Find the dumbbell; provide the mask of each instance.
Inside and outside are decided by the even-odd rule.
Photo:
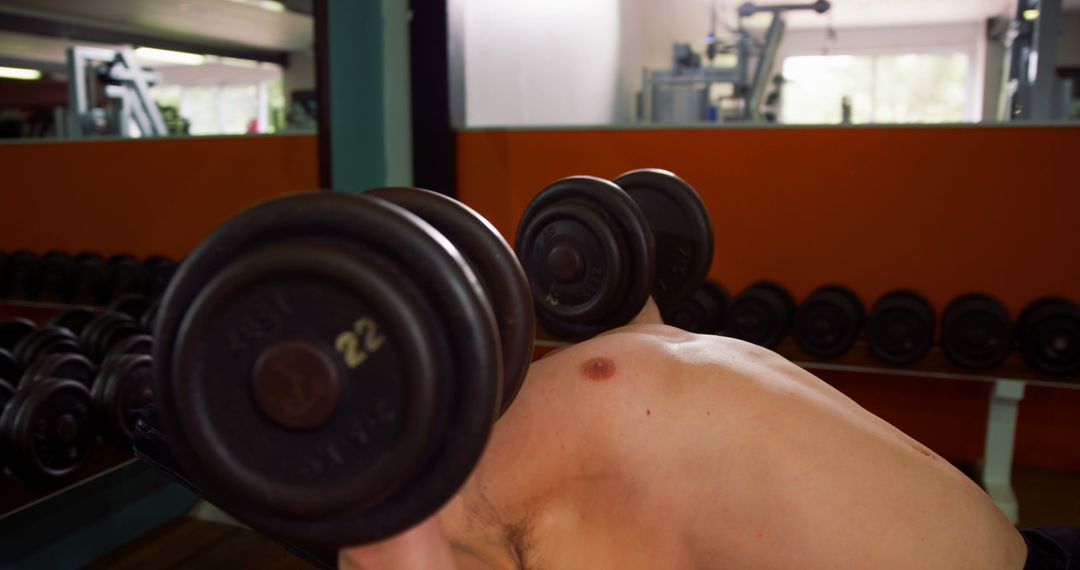
[[[91,322],[99,312],[89,307],[81,306],[74,306],[53,315],[46,324],[67,329],[77,336],[79,336],[84,328]]]
[[[27,250],[19,250],[10,254],[7,259],[6,296],[16,299],[29,300],[35,299],[38,295],[40,287],[39,274],[39,265],[40,261],[37,255]]]
[[[76,265],[74,298],[79,301],[96,305],[102,305],[109,296],[108,290],[110,277],[108,264],[99,254],[91,252],[82,252],[73,257]]]
[[[163,293],[177,268],[177,263],[168,257],[161,255],[152,255],[144,259],[142,263],[147,273],[147,286],[146,295],[152,298],[157,298]]]
[[[150,301],[143,295],[136,293],[127,293],[116,297],[112,300],[106,308],[106,311],[110,311],[125,314],[129,316],[136,321],[139,321],[150,305]]]
[[[961,367],[978,370],[991,368],[1001,363],[1007,356],[1011,348],[1013,335],[1013,327],[1006,309],[1000,302],[986,294],[978,293],[969,293],[956,298],[948,304],[942,316],[941,343],[947,357],[954,363]]]
[[[729,300],[726,290],[718,283],[707,279],[704,284],[686,301],[677,307],[663,313],[663,319],[666,324],[694,333],[713,334],[723,328],[723,322]]]
[[[799,345],[805,352],[819,357],[830,358],[839,356],[848,351],[858,338],[865,321],[865,310],[861,300],[853,290],[840,285],[827,285],[815,289],[798,307],[795,317],[795,336]]]
[[[10,386],[0,386],[0,447],[9,468],[18,476],[29,481],[58,480],[77,470],[83,463],[87,452],[95,438],[91,414],[91,404],[89,394],[85,386],[77,381],[58,378],[46,378],[10,392]]]
[[[42,355],[53,353],[77,353],[83,351],[79,339],[69,329],[47,325],[36,329],[22,337],[12,350],[12,355],[18,368],[23,371]]]
[[[1075,303],[1060,297],[1043,297],[1028,304],[1022,312],[1017,327],[1020,343],[1020,350],[1025,359],[1032,367],[1049,374],[1074,374],[1080,371],[1080,308]]]
[[[139,321],[139,325],[142,331],[148,333],[152,333],[156,321],[157,315],[160,305],[160,299],[155,299],[140,318]]]
[[[0,322],[0,349],[12,351],[21,340],[37,328],[34,322],[24,318],[12,318]]]
[[[65,301],[71,298],[75,290],[77,266],[71,256],[62,251],[53,250],[45,253],[42,257],[38,266],[39,298],[51,301]]]
[[[585,176],[574,176],[557,181],[541,191],[528,205],[517,228],[516,253],[528,278],[539,322],[546,330],[563,338],[584,339],[629,322],[638,314],[651,294],[662,312],[672,310],[694,294],[704,280],[712,261],[713,245],[711,224],[701,199],[689,184],[668,171],[644,169],[628,172],[611,181]]]
[[[150,376],[150,355],[152,344],[149,335],[136,334],[121,340],[111,347],[99,369],[84,355],[72,353],[42,355],[25,370],[18,385],[19,389],[50,378],[70,379],[84,385],[90,392],[97,431],[105,440],[122,449],[130,450],[134,418],[131,414],[133,410],[144,407],[153,401]]]
[[[10,351],[0,348],[0,380],[7,382],[13,385],[17,383],[19,378],[19,370],[16,364],[13,356]]]
[[[776,346],[789,329],[795,309],[795,303],[789,292],[778,284],[770,281],[760,281],[751,285],[734,298],[729,305],[725,320],[726,332],[730,336],[768,348]]]
[[[147,268],[133,256],[129,254],[116,254],[109,258],[108,262],[109,272],[107,292],[110,300],[126,294],[133,293],[142,294],[146,292],[149,279]]]
[[[110,347],[125,338],[141,333],[139,325],[130,315],[113,311],[106,311],[95,316],[82,330],[79,337],[86,355],[94,362],[99,363],[103,361]]]
[[[911,364],[922,358],[932,347],[935,327],[935,312],[931,304],[921,295],[914,291],[901,289],[889,292],[878,299],[872,307],[867,326],[867,339],[870,350],[875,356],[889,364],[901,366]]]
[[[324,192],[284,196],[251,207],[220,226],[187,257],[163,296],[154,335],[154,388],[162,424],[183,472],[210,500],[257,530],[301,544],[333,546],[371,542],[402,531],[434,513],[457,491],[479,459],[493,423],[525,372],[531,347],[533,324],[526,281],[505,241],[475,213],[456,202],[424,191],[399,189],[354,195]],[[512,330],[517,345],[503,352],[500,331]],[[491,306],[510,306],[508,314],[493,315]],[[503,365],[516,359],[513,373]]]

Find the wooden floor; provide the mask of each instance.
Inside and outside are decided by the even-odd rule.
[[[88,569],[211,569],[218,568],[309,569],[313,567],[275,543],[248,529],[221,523],[183,517],[147,534],[90,565]],[[1020,506],[1020,527],[1051,526],[1080,527],[1080,473],[1016,467],[1014,471],[1014,487]]]
[[[275,543],[248,529],[217,522],[211,522],[188,517],[182,517],[146,534],[137,540],[101,558],[85,568],[90,569],[123,569],[140,570],[151,568],[162,570],[183,569],[253,568],[269,570],[310,570],[312,566]]]

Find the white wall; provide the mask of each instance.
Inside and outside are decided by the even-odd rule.
[[[1061,25],[1058,46],[1058,67],[1080,67],[1080,11],[1074,11],[1072,12],[1065,12]]]
[[[600,124],[613,122],[616,93],[615,73],[619,30],[619,1],[614,0],[467,0],[464,5],[464,37],[466,126],[580,124]]]

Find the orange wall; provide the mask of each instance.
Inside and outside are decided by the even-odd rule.
[[[94,250],[107,255],[125,251],[140,256],[159,253],[179,258],[186,254],[212,229],[241,208],[276,194],[312,189],[317,186],[316,138],[310,136],[272,136],[0,144],[0,250],[26,248],[39,252],[54,248],[71,251]]]
[[[712,275],[734,293],[756,279],[770,278],[785,284],[799,300],[817,286],[834,280],[852,287],[869,303],[889,289],[905,285],[923,291],[940,310],[955,295],[979,289],[999,297],[1016,315],[1026,302],[1045,294],[1061,294],[1080,302],[1080,185],[1076,174],[1080,153],[1080,127],[925,127],[921,128],[802,128],[533,131],[474,131],[458,133],[458,196],[487,216],[510,240],[529,200],[547,184],[574,173],[610,177],[632,168],[659,167],[677,172],[702,194],[714,225],[715,252]],[[990,384],[824,372],[821,376],[877,414],[951,458],[970,462],[981,456]],[[1015,460],[1022,464],[1080,469],[1080,390],[1030,387],[1021,409]]]

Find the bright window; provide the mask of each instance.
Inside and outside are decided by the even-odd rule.
[[[783,123],[824,124],[841,122],[845,97],[850,107],[851,123],[932,123],[969,121],[969,55],[962,53],[923,53],[918,54],[797,56],[785,58],[783,65],[784,86],[781,104],[781,119]]]

